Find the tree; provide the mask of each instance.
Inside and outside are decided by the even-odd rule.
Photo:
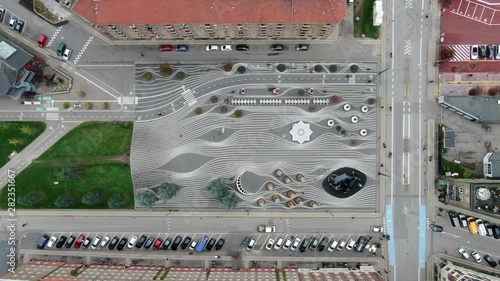
[[[108,206],[110,209],[114,209],[123,208],[125,205],[125,197],[122,195],[124,194],[116,193],[118,194],[113,194],[108,200]]]
[[[63,108],[67,110],[68,109],[72,106],[71,105],[69,102],[64,102],[63,107]]]
[[[103,201],[103,197],[101,192],[97,190],[93,191],[88,192],[82,196],[81,202],[86,205],[89,206],[93,206],[101,204]]]
[[[136,199],[137,204],[142,207],[146,207],[148,208],[152,207],[157,200],[157,199],[154,193],[148,190],[144,191],[143,191],[137,194]]]
[[[228,194],[228,188],[229,188],[219,177],[218,179],[211,181],[206,187],[209,194],[216,199],[220,200]]]
[[[223,67],[224,71],[229,72],[231,71],[233,66],[232,63],[228,62],[227,62],[225,63],[224,63]]]
[[[33,128],[32,128],[28,126],[24,126],[20,128],[21,132],[22,133],[28,135],[29,135],[33,134],[33,130],[34,132]]]
[[[101,106],[102,106],[102,109],[109,109],[109,107],[110,107],[108,102],[104,102]]]
[[[58,196],[54,202],[54,206],[58,208],[68,208],[74,206],[74,200],[70,197],[66,195],[60,195],[62,196]]]
[[[143,75],[144,79],[148,81],[152,79],[153,77],[152,73],[148,72],[145,72]]]
[[[195,114],[197,115],[201,115],[203,112],[203,108],[199,107],[198,106],[195,110]]]
[[[93,103],[87,102],[89,103],[86,103],[85,107],[87,107],[85,108],[89,110],[93,109]]]
[[[159,69],[160,75],[164,76],[169,76],[171,75],[173,71],[171,67],[168,63],[164,62],[159,65]]]
[[[241,109],[237,109],[236,111],[235,109],[234,116],[234,117],[239,118],[241,118],[243,115],[243,111]]]
[[[440,57],[441,55],[441,60],[443,60],[447,61],[453,58],[454,54],[455,54],[455,50],[449,46],[444,46],[441,48]]]
[[[246,72],[246,68],[243,66],[239,66],[237,69],[238,73],[243,74]]]
[[[177,72],[175,76],[175,78],[179,80],[183,80],[185,77],[185,73],[183,72]]]
[[[69,181],[67,182],[75,181],[80,179],[79,171],[73,166],[65,166],[67,167],[63,167],[60,172],[61,181]]]
[[[286,69],[286,65],[282,64],[280,64],[277,66],[277,70],[280,72],[284,72]]]
[[[15,138],[11,139],[8,139],[9,144],[10,144],[15,146],[20,144],[23,142],[19,139]]]
[[[240,198],[233,192],[229,192],[222,198],[221,203],[221,207],[222,207],[226,210],[231,210],[235,208],[237,208],[236,207],[240,201]]]
[[[176,195],[177,189],[177,188],[174,184],[165,182],[160,185],[157,192],[160,199],[167,200],[169,200]]]
[[[78,96],[81,98],[85,98],[86,96],[86,92],[83,90],[82,90],[78,92]]]
[[[41,197],[39,193],[34,191],[33,191],[26,194],[22,195],[17,199],[17,203],[22,206],[28,207],[32,207],[39,203],[41,201]]]

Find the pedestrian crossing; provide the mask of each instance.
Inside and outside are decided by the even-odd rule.
[[[413,0],[406,0],[406,5],[405,5],[407,9],[409,9],[413,8]]]
[[[471,49],[471,46],[469,45],[448,45],[454,50],[454,54],[452,59],[449,60],[452,61],[470,61],[471,59],[470,53]]]
[[[78,64],[77,63],[83,54],[86,50],[87,48],[94,38],[92,35],[86,42],[83,47],[80,51],[76,57],[73,62],[74,64]]]
[[[57,28],[56,32],[52,35],[51,39],[47,42],[46,47],[50,47],[62,29],[62,25],[61,27]]]
[[[410,55],[411,51],[411,40],[405,40],[404,55]]]

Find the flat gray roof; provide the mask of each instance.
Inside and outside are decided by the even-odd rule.
[[[25,65],[35,57],[9,40],[5,36],[0,35],[0,46],[3,46],[0,52],[0,59],[4,65],[5,64],[9,66],[17,71]]]
[[[444,139],[444,147],[447,148],[454,148],[455,146],[455,133],[453,130],[447,129],[445,130]]]
[[[500,97],[484,96],[440,96],[438,102],[442,106],[451,110],[473,121],[484,123],[500,123]]]

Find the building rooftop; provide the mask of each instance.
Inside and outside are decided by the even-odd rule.
[[[343,0],[192,0],[188,1],[180,0],[165,0],[161,1],[153,0],[77,0],[73,10],[92,23],[100,25],[117,24],[212,24],[279,23],[338,23],[346,16],[347,1]]]
[[[26,64],[34,58],[34,56],[30,54],[20,47],[13,43],[4,36],[0,35],[0,95],[4,95],[8,93],[12,85],[16,80],[19,70],[23,68]]]
[[[500,97],[484,96],[439,96],[438,102],[440,105],[459,114],[472,121],[483,123],[500,123]]]

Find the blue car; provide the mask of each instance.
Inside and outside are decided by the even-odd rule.
[[[48,242],[50,238],[47,234],[43,234],[42,236],[37,243],[37,248],[40,249],[44,249]]]

